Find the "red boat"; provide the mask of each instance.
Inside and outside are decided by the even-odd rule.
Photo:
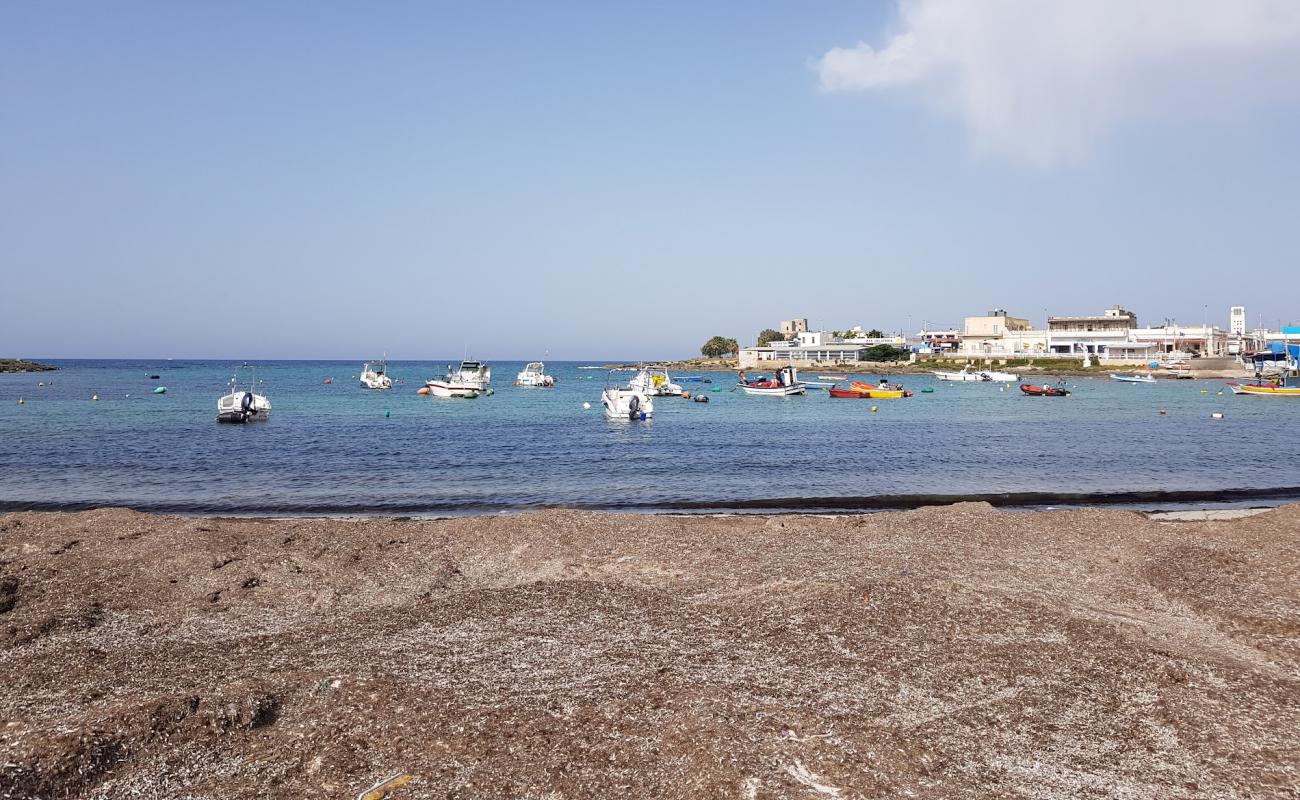
[[[1062,387],[1044,386],[1039,386],[1027,384],[1021,384],[1020,388],[1023,393],[1030,396],[1059,397],[1070,396],[1071,392]]]

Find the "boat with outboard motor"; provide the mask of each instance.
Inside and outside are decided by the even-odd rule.
[[[808,385],[798,380],[797,369],[791,365],[781,368],[772,379],[748,380],[744,371],[739,372],[736,387],[747,394],[754,395],[777,396],[787,396],[806,393]]]
[[[1021,380],[1021,376],[1013,373],[993,370],[985,370],[980,373],[988,380],[993,382],[1010,383],[1014,383]]]
[[[386,360],[382,359],[377,361],[367,362],[363,365],[359,380],[361,387],[378,390],[386,390],[391,388],[392,384],[391,378],[387,373],[387,365]]]
[[[1157,380],[1151,375],[1142,375],[1110,374],[1110,379],[1117,382],[1132,383],[1145,383],[1154,384]]]
[[[264,421],[270,418],[271,404],[266,397],[255,392],[256,382],[255,368],[245,364],[250,373],[248,388],[242,391],[238,389],[238,373],[229,380],[230,392],[218,399],[217,404],[218,411],[217,422],[240,424],[255,421]]]
[[[625,386],[612,386],[607,384],[602,393],[602,403],[607,419],[646,420],[652,417],[654,412],[653,398],[642,390],[634,387],[630,384]],[[608,376],[613,377],[612,370]]]
[[[555,383],[554,377],[545,374],[545,366],[543,362],[529,362],[522,371],[517,374],[515,385],[523,387],[552,388]]]
[[[682,387],[672,381],[665,367],[659,366],[640,367],[627,386],[642,392],[648,396],[680,396],[683,392]]]
[[[1070,391],[1061,386],[1035,385],[1025,384],[1021,384],[1020,388],[1023,393],[1028,396],[1043,397],[1066,397],[1071,395]]]
[[[913,393],[899,385],[883,381],[878,384],[869,384],[862,382],[851,382],[847,388],[836,386],[828,390],[829,397],[840,399],[895,399],[912,397]]]

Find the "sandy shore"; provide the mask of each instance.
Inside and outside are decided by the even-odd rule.
[[[1300,772],[1300,504],[1232,520],[1167,523],[1124,511],[1001,512],[979,503],[864,516],[688,518],[564,512],[440,521],[222,520],[163,517],[118,510],[0,515],[0,798],[349,798],[394,772],[415,776],[391,798],[839,798],[1297,797]]]

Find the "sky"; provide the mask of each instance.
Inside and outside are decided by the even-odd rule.
[[[1049,314],[1088,314],[1121,303],[1145,322],[1226,323],[1229,305],[1245,304],[1251,325],[1300,321],[1300,4],[1289,0],[1094,0],[1084,3],[1007,0],[607,2],[0,3],[0,357],[317,358],[655,359],[691,356],[713,334],[752,343],[758,331],[803,316],[816,328],[947,326],[997,307],[1038,322]]]

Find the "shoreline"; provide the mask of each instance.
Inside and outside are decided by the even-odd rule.
[[[1232,519],[1165,521],[1126,511],[1094,509],[1021,513],[965,503],[867,515],[676,517],[563,511],[441,520],[266,520],[172,517],[119,510],[0,514],[0,707],[6,720],[0,796],[121,798],[145,796],[348,798],[397,773],[411,778],[401,797],[798,797],[814,783],[841,797],[1031,797],[1058,800],[1089,795],[1214,797],[1286,793],[1293,787],[1300,691],[1300,503]]]
[[[199,502],[135,503],[116,501],[55,502],[43,501],[0,500],[0,514],[20,512],[74,513],[118,508],[139,513],[173,514],[196,518],[373,519],[410,518],[482,518],[550,511],[689,516],[713,514],[793,516],[808,514],[843,514],[902,511],[974,502],[1010,510],[1110,508],[1139,511],[1204,510],[1247,507],[1272,507],[1300,500],[1300,486],[1214,489],[1177,489],[1106,492],[1057,492],[1035,491],[947,494],[929,493],[855,496],[811,496],[772,498],[685,500],[673,502],[573,503],[498,505],[474,502],[413,505],[406,504],[336,505],[217,505]]]

